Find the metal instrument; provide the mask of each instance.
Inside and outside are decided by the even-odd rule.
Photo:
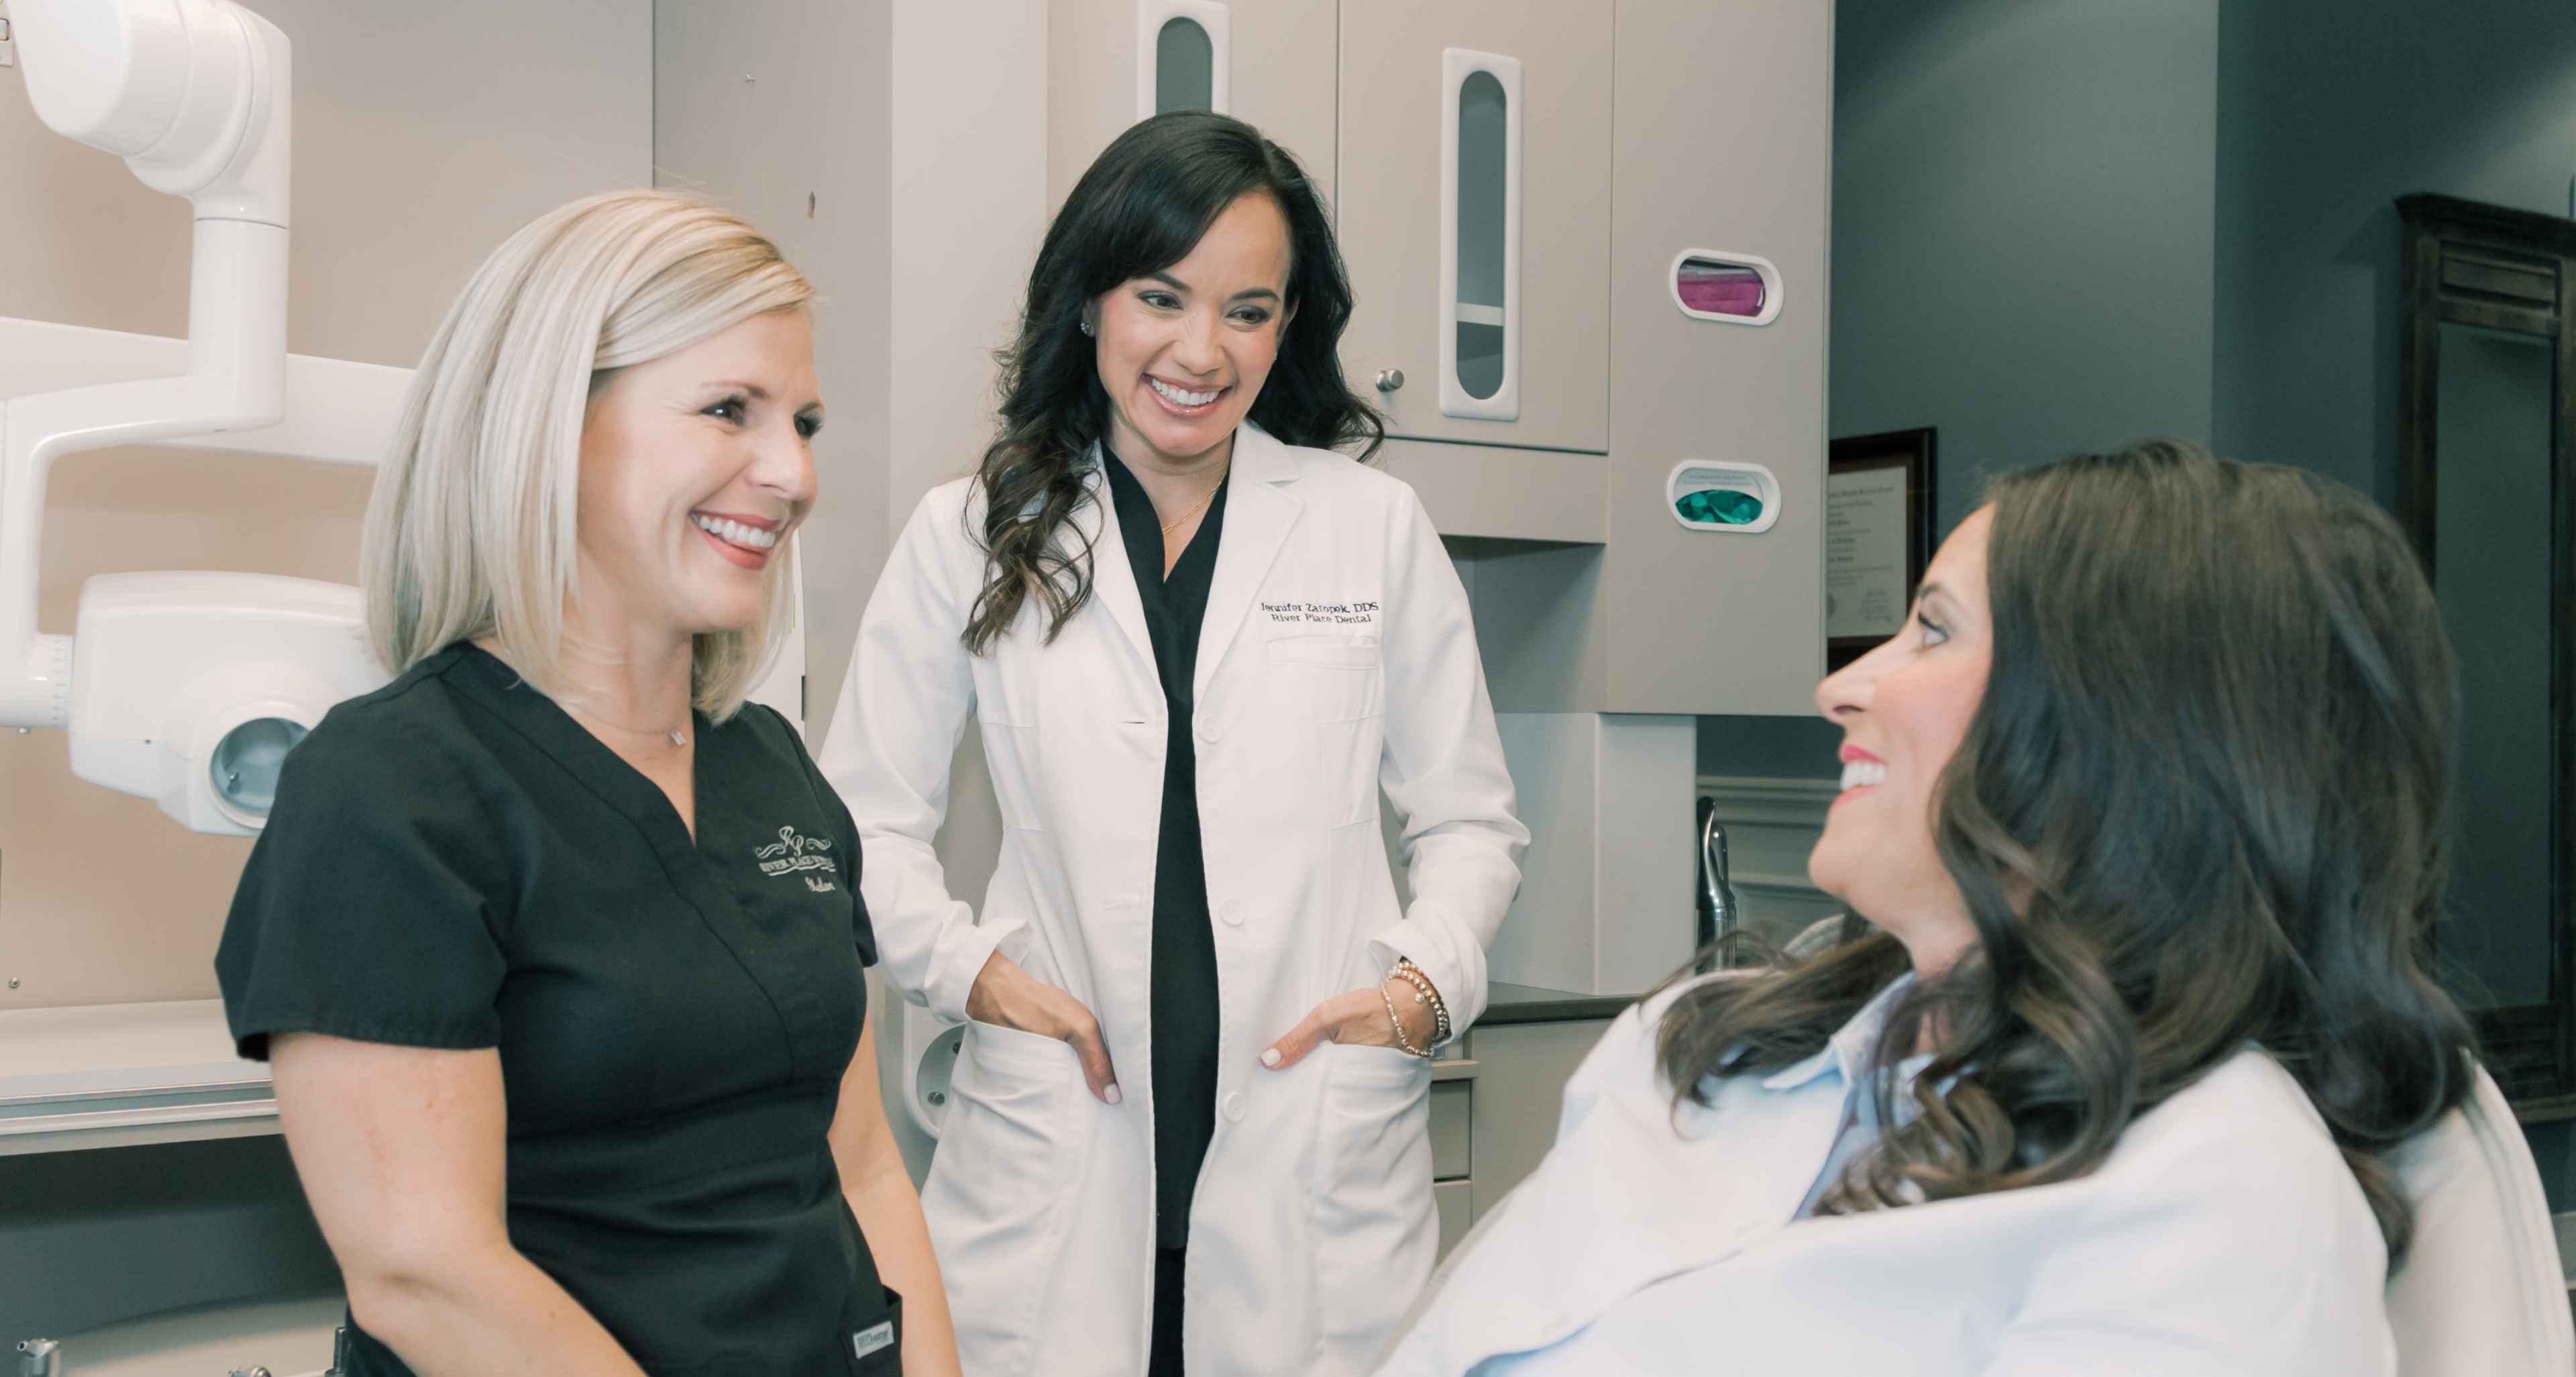
[[[1702,899],[1706,909],[1702,934],[1710,942],[1724,942],[1738,930],[1741,920],[1740,901],[1731,884],[1726,830],[1711,806],[1703,816],[1700,844]]]

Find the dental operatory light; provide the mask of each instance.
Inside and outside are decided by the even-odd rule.
[[[255,574],[151,573],[104,576],[84,586],[73,636],[41,635],[36,627],[38,548],[48,470],[58,458],[113,446],[177,443],[219,447],[218,432],[275,431],[274,443],[240,445],[300,457],[371,463],[384,434],[376,421],[388,394],[370,369],[343,413],[283,425],[291,392],[305,411],[325,404],[303,380],[331,362],[288,358],[285,348],[290,140],[290,44],[276,26],[226,0],[11,0],[10,16],[33,109],[56,132],[120,156],[148,187],[190,199],[195,209],[188,335],[183,353],[170,341],[22,321],[0,322],[1,364],[38,375],[72,355],[121,380],[0,399],[0,726],[67,729],[73,768],[82,779],[153,799],[168,813],[199,832],[252,833],[265,822],[283,757],[332,704],[384,682],[365,644],[356,588]]]

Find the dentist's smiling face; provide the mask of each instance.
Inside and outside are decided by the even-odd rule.
[[[756,315],[690,347],[616,372],[592,396],[583,428],[577,507],[581,616],[586,635],[691,635],[749,627],[760,615],[764,571],[816,498],[817,479],[809,442],[821,425],[809,318],[802,310]]]
[[[1993,509],[1986,506],[1962,521],[1928,566],[1912,617],[1900,634],[1821,683],[1815,695],[1822,714],[1844,729],[1842,788],[1808,864],[1811,880],[1905,942],[1918,970],[1928,974],[1944,967],[1976,940],[1965,902],[1934,848],[1934,794],[1942,772],[1955,755],[1983,698],[1993,653],[1985,561]]]
[[[1229,455],[1232,436],[1267,380],[1289,315],[1284,296],[1291,263],[1291,238],[1285,217],[1270,195],[1254,193],[1238,198],[1214,220],[1188,256],[1162,270],[1125,282],[1093,299],[1088,317],[1095,332],[1098,377],[1112,404],[1109,444],[1124,461],[1172,472]]]

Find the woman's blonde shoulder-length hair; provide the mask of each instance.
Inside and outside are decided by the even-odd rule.
[[[394,438],[375,482],[364,533],[362,575],[371,647],[394,675],[460,640],[489,637],[525,681],[551,696],[564,690],[560,656],[566,601],[577,597],[576,519],[580,445],[588,405],[617,370],[675,353],[758,315],[806,308],[813,288],[770,241],[740,218],[695,196],[663,190],[630,190],[585,197],[545,214],[514,233],[480,265],[433,337],[406,394]],[[794,627],[785,598],[793,548],[781,548],[766,572],[760,619],[745,629],[696,636],[692,678],[694,706],[720,722],[735,713]]]

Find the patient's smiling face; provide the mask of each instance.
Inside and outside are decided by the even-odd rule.
[[[1943,969],[1976,939],[1964,900],[1936,851],[1933,832],[1937,789],[1983,699],[1993,652],[1985,553],[1994,513],[1990,505],[1970,515],[1943,544],[1928,568],[1910,620],[1897,636],[1819,684],[1815,698],[1823,715],[1844,729],[1842,788],[1808,864],[1811,880],[1905,942],[1919,971]]]

